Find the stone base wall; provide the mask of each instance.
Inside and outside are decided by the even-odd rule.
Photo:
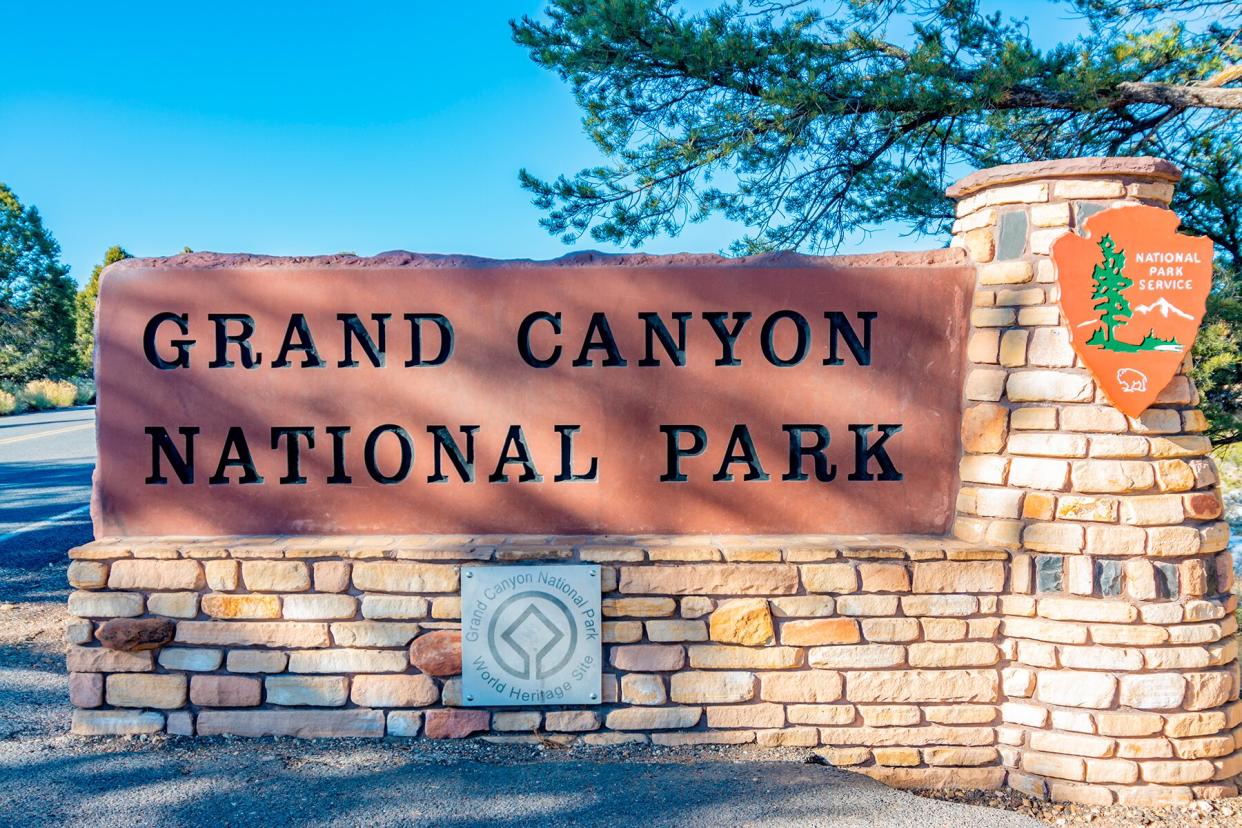
[[[825,747],[828,760],[900,786],[998,788],[1006,778],[998,748],[1002,689],[1012,648],[1002,639],[1001,596],[1009,584],[1009,552],[952,539],[904,537],[867,539],[800,536],[783,538],[341,538],[323,537],[100,540],[72,551],[68,662],[75,732],[400,737],[456,738],[478,734],[490,739],[572,741]],[[604,613],[604,704],[595,707],[461,708],[459,566],[531,561],[601,563]]]

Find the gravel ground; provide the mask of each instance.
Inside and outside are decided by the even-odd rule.
[[[1088,808],[1041,803],[1007,792],[929,792],[925,798],[887,788],[867,778],[820,765],[809,751],[732,748],[661,749],[644,746],[601,748],[490,744],[476,740],[454,743],[386,741],[138,737],[87,739],[69,736],[62,636],[65,597],[63,564],[53,563],[37,569],[0,567],[0,823],[9,826],[306,826],[626,824],[696,826],[726,825],[947,828],[963,826],[1201,826],[1207,828],[1242,825],[1242,799],[1170,809]]]

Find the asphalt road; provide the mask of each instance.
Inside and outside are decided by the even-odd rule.
[[[20,566],[29,568],[61,560],[69,547],[90,540],[89,502],[95,455],[94,407],[80,407],[0,418],[0,567]]]

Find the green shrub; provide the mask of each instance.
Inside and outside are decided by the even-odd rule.
[[[76,391],[74,405],[88,405],[95,403],[96,391],[95,384],[91,378],[78,378],[71,381],[75,387]]]
[[[34,380],[27,383],[22,389],[21,396],[33,410],[42,410],[72,406],[77,395],[77,388],[69,381]]]
[[[5,390],[0,389],[0,416],[16,413],[18,407],[18,400],[17,396]]]

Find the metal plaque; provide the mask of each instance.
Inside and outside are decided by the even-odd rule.
[[[462,591],[463,703],[468,706],[600,704],[602,655],[600,567],[594,565],[472,566],[462,568]]]

